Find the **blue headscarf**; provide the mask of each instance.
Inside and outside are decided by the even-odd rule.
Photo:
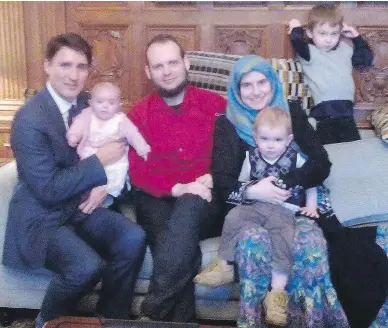
[[[243,103],[240,97],[240,82],[243,74],[255,71],[259,72],[266,76],[272,87],[273,98],[267,106],[277,106],[289,112],[288,104],[284,96],[282,85],[277,73],[275,71],[270,64],[261,57],[256,55],[249,55],[243,57],[236,62],[229,77],[227,94],[228,96],[228,103],[226,111],[226,115],[229,121],[234,125],[239,136],[251,146],[255,146],[255,142],[253,136],[253,127],[258,111]]]

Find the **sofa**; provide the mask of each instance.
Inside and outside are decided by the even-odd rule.
[[[0,306],[3,310],[16,308],[39,309],[43,299],[46,288],[52,275],[49,271],[44,269],[25,271],[17,270],[0,265]],[[199,87],[215,91],[225,96],[228,76],[234,62],[239,56],[200,52],[189,52],[188,55],[191,61],[189,76],[190,83]],[[238,283],[214,288],[196,285],[196,302],[198,319],[235,320],[237,315],[239,295]],[[307,89],[303,83],[303,78],[300,65],[291,59],[272,59],[271,61],[282,79],[286,95],[290,99],[301,99],[304,109],[311,107],[311,98]],[[0,184],[1,188],[0,201],[0,255],[3,251],[4,236],[7,220],[8,205],[12,195],[13,188],[17,182],[16,162],[12,162],[0,168]],[[137,281],[132,309],[132,314],[139,314],[140,305],[148,288],[149,280],[152,270],[152,259],[148,249]],[[200,242],[203,256],[202,261],[203,268],[216,257],[219,238],[212,238]],[[328,147],[329,157],[335,166],[339,167],[348,160],[344,151],[335,145]],[[388,221],[384,214],[388,214],[388,210],[382,204],[383,209],[369,215],[367,222],[358,220],[356,224],[371,224]],[[80,302],[80,309],[84,311],[91,311],[96,303],[98,292],[98,286]],[[372,131],[362,131],[363,140],[371,140],[373,144],[380,141]],[[130,220],[135,220],[134,210],[129,206],[123,206],[122,210]],[[336,181],[328,181],[335,190],[341,185],[341,171],[335,177]],[[341,202],[354,210],[356,205],[352,203]],[[337,197],[342,198],[340,189],[338,193],[332,192]],[[382,191],[383,196],[387,199],[387,191]]]

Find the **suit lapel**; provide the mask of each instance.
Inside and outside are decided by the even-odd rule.
[[[43,101],[49,117],[50,122],[55,128],[58,133],[64,136],[66,135],[66,127],[61,113],[57,105],[52,97],[46,87],[43,90],[42,97],[43,95]]]
[[[54,137],[53,142],[55,141],[55,156],[58,161],[68,163],[65,165],[73,165],[79,161],[79,158],[76,152],[76,148],[69,147],[67,140],[66,135],[67,130],[61,113],[57,105],[46,88],[44,88],[42,94],[43,104],[47,110],[48,116],[48,123],[52,132]]]

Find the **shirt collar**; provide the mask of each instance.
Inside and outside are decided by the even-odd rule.
[[[77,102],[75,98],[72,102],[69,102],[64,99],[56,92],[48,80],[46,84],[47,89],[54,100],[60,111],[62,115],[68,112],[70,109],[72,105],[77,105]]]

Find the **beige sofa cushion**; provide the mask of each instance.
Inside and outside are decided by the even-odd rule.
[[[330,194],[333,207],[341,223],[346,226],[353,226],[363,224],[374,224],[388,222],[388,176],[387,172],[388,160],[388,145],[383,142],[378,138],[374,137],[356,141],[344,143],[327,145],[325,147],[329,155],[332,166],[330,176],[326,179],[325,184],[330,190]]]

